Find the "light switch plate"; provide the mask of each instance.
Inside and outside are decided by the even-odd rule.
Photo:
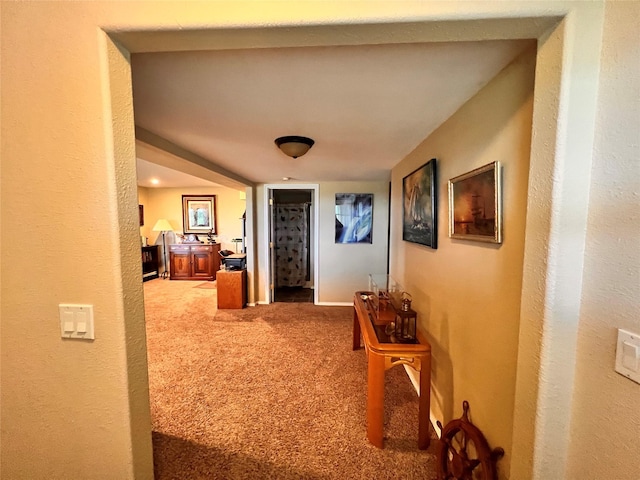
[[[94,339],[93,305],[77,304],[59,304],[59,312],[61,335],[62,338],[78,339]]]
[[[636,334],[622,329],[618,329],[618,335],[616,353],[616,360],[615,371],[637,383],[640,384],[640,334]]]

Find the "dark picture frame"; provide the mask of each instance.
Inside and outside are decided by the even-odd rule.
[[[335,244],[351,244],[355,243],[362,244],[372,244],[373,210],[373,194],[367,193],[337,193],[335,196]]]
[[[211,233],[216,236],[217,232],[216,195],[182,195],[183,225],[183,234],[206,234]]]
[[[144,226],[144,209],[143,205],[139,204],[139,225],[140,227]]]
[[[427,246],[433,249],[437,249],[437,222],[436,159],[434,158],[426,163],[403,178],[403,240]]]
[[[500,169],[500,164],[496,161],[449,180],[448,184],[449,196],[449,237],[453,238],[501,244],[502,240],[502,191]]]

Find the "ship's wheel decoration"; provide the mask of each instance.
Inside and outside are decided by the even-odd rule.
[[[470,422],[468,417],[469,403],[465,400],[463,404],[463,414],[461,418],[450,421],[444,428],[439,420],[437,424],[442,432],[438,447],[438,480],[497,480],[496,461],[504,455],[504,450],[499,447],[491,450],[482,432]]]

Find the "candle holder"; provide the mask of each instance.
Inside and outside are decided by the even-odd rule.
[[[409,311],[411,308],[412,299],[411,295],[407,292],[402,292],[401,297],[401,310],[404,311]]]
[[[402,309],[397,310],[394,321],[394,336],[397,342],[402,343],[416,343],[416,332],[417,314],[414,310],[401,308]]]

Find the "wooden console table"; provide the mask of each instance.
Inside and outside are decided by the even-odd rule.
[[[384,448],[383,430],[384,410],[384,385],[385,371],[397,365],[409,365],[420,373],[420,388],[418,422],[418,449],[427,449],[430,443],[429,426],[431,358],[431,346],[418,331],[418,344],[396,343],[385,332],[386,325],[394,319],[395,313],[391,304],[379,312],[375,308],[372,292],[363,291],[355,293],[354,302],[353,350],[361,349],[361,336],[364,342],[368,363],[367,418],[367,436],[370,442],[377,447]]]

